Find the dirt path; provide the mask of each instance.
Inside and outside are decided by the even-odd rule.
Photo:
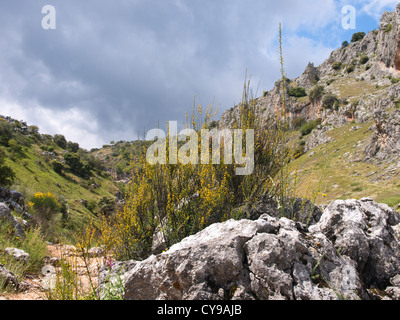
[[[48,245],[49,256],[46,263],[55,266],[54,270],[58,273],[60,272],[59,261],[63,259],[69,262],[78,277],[80,284],[80,288],[84,291],[88,291],[91,287],[88,275],[88,271],[84,261],[77,252],[75,247],[63,245]],[[42,274],[29,274],[20,283],[25,288],[20,292],[0,292],[0,300],[46,300],[48,299],[46,290],[43,287],[43,280],[46,277]],[[94,257],[88,259],[88,266],[93,285],[97,285],[97,277],[99,268],[103,265],[104,257]]]

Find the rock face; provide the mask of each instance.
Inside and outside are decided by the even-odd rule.
[[[5,253],[10,256],[14,258],[15,260],[20,261],[24,263],[27,263],[30,259],[30,255],[23,250],[22,249],[14,248],[9,247],[9,248],[4,249]]]
[[[295,86],[303,87],[309,93],[317,85],[324,88],[324,94],[331,93],[338,97],[338,105],[334,108],[323,108],[322,97],[313,101],[307,97],[300,99],[290,97],[285,91],[285,113],[288,119],[301,118],[308,121],[321,118],[323,126],[328,124],[334,127],[340,127],[352,121],[363,123],[374,123],[372,138],[365,150],[367,160],[389,162],[400,153],[400,128],[399,124],[400,90],[399,78],[400,74],[400,3],[393,12],[384,12],[381,18],[379,28],[366,34],[364,38],[341,48],[334,50],[322,64],[316,67],[310,62],[301,76],[286,83],[287,90]],[[274,114],[279,114],[282,110],[282,90],[281,81],[277,81],[272,89],[256,99],[256,114],[263,127],[268,128],[268,119]],[[233,128],[240,118],[240,110],[239,106],[224,112],[219,123],[220,128]],[[321,131],[319,136],[308,144],[306,152],[327,139]],[[347,71],[351,66],[355,71]],[[378,93],[374,88],[379,89]]]
[[[280,219],[264,214],[256,220],[229,221],[213,225],[173,246],[166,252],[149,258],[143,261],[127,263],[128,269],[125,274],[125,287],[124,298],[137,300],[146,299],[192,299],[196,300],[205,299],[219,300],[224,299],[242,300],[263,299],[308,300],[367,299],[381,299],[380,291],[388,299],[398,299],[400,290],[400,240],[394,230],[400,222],[400,215],[386,205],[378,204],[367,198],[361,200],[335,201],[326,208],[319,222],[308,228],[285,218]]]
[[[3,203],[0,202],[0,223],[10,223],[13,227],[15,231],[16,236],[20,237],[24,237],[25,235],[24,229],[23,229],[21,225],[14,217],[11,213],[9,208],[8,207],[8,206]]]
[[[0,265],[0,289],[2,289],[8,286],[11,286],[15,288],[18,288],[19,283],[17,278],[12,272],[7,269],[1,264]]]

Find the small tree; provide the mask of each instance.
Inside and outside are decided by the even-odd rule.
[[[80,147],[78,143],[73,143],[75,142],[68,141],[66,147],[67,150],[71,152],[76,153],[78,152]]]
[[[332,93],[328,93],[324,95],[322,99],[323,108],[332,109],[334,106],[337,101],[338,103],[338,101],[337,97],[333,94]]]
[[[307,96],[307,94],[304,88],[300,87],[289,88],[289,95],[298,98]]]
[[[13,170],[9,167],[5,165],[5,162],[6,154],[3,148],[0,148],[0,186],[4,186],[6,187],[12,185],[12,184],[15,179],[15,174]]]
[[[52,164],[53,170],[57,173],[61,175],[63,174],[64,166],[61,162],[57,161],[53,161]]]
[[[33,212],[32,216],[33,220],[41,229],[45,233],[49,236],[53,235],[57,222],[57,214],[60,213],[62,207],[57,197],[51,193],[43,193],[39,192],[34,195],[31,200],[28,204],[28,206]]]
[[[317,85],[319,86],[314,87],[309,93],[309,97],[310,101],[314,102],[319,100],[321,99],[324,92],[324,87]]]
[[[352,43],[355,42],[362,40],[365,36],[366,35],[365,32],[359,32],[354,34],[353,35],[351,41]]]
[[[67,147],[67,141],[64,135],[59,134],[55,134],[57,135],[54,135],[53,140],[56,144],[58,146],[63,149],[66,149]]]
[[[337,70],[338,70],[342,67],[342,63],[340,62],[334,62],[332,65],[332,69]]]
[[[355,70],[355,66],[353,65],[349,65],[346,70],[347,73],[350,73],[354,71]]]
[[[360,62],[361,64],[365,64],[369,61],[369,57],[366,55],[365,55],[360,58]]]

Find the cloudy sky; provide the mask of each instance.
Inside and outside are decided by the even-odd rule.
[[[44,0],[17,0],[9,1],[1,0],[0,6],[0,113],[39,126],[41,133],[58,133],[88,149],[99,147],[113,140],[136,140],[139,135],[155,127],[158,122],[162,129],[168,120],[184,123],[185,113],[191,111],[195,97],[196,104],[220,106],[220,114],[240,101],[246,69],[251,78],[254,91],[270,90],[280,74],[278,39],[278,28],[281,21],[283,28],[285,68],[288,76],[294,78],[300,76],[309,61],[318,65],[345,40],[350,41],[352,33],[360,31],[367,32],[377,28],[383,10],[393,11],[398,1],[384,0],[303,0],[119,0]],[[342,26],[342,8],[346,5],[355,6],[357,14],[356,30],[345,30]],[[44,5],[52,5],[56,11],[56,29],[42,29],[42,19],[47,15],[41,11]]]

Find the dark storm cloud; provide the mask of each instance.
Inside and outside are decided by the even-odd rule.
[[[253,76],[253,86],[262,76],[261,89],[270,89],[279,76],[279,66],[276,47],[267,50],[268,46],[276,43],[279,20],[285,24],[288,32],[296,31],[299,26],[310,27],[325,25],[332,13],[333,1],[326,1],[323,5],[316,1],[309,1],[309,6],[294,1],[201,1],[197,0],[77,1],[27,1],[17,0],[0,3],[0,28],[2,35],[0,42],[0,65],[3,71],[0,77],[0,99],[4,112],[13,110],[30,122],[36,121],[41,128],[62,133],[72,140],[80,142],[84,147],[94,147],[112,140],[134,140],[137,136],[137,132],[153,128],[158,121],[161,126],[168,120],[184,121],[185,111],[191,111],[194,95],[197,102],[206,106],[215,99],[215,105],[221,104],[222,109],[231,107],[240,100],[246,67]],[[295,67],[290,69],[292,73],[301,73],[309,59],[325,55],[329,50],[321,45],[319,56],[313,52],[314,41],[302,37],[288,38],[289,45],[295,47],[305,43],[312,48],[304,49],[304,57],[293,56]],[[41,26],[42,8],[46,4],[54,5],[57,15],[57,30],[43,30]]]

